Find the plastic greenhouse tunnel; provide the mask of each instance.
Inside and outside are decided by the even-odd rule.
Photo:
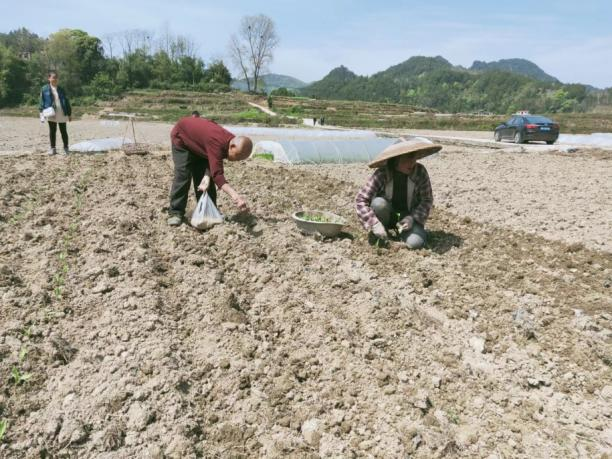
[[[398,140],[393,138],[377,138],[373,137],[356,140],[323,140],[293,141],[289,140],[269,141],[260,141],[255,145],[252,156],[256,157],[260,155],[272,156],[273,161],[288,164],[312,164],[335,163],[339,164],[368,162],[374,159],[384,149]]]

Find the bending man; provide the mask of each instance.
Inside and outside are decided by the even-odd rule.
[[[178,121],[171,132],[172,154],[174,165],[174,178],[171,190],[168,224],[172,226],[180,226],[185,212],[189,190],[192,180],[196,199],[199,199],[203,192],[207,191],[212,201],[216,204],[216,187],[228,194],[240,211],[248,211],[247,203],[242,197],[225,179],[223,164],[223,160],[236,161],[244,160],[249,157],[253,145],[250,138],[243,136],[236,136],[212,121],[198,117],[184,117]],[[210,171],[211,180],[206,188],[201,183],[207,169]]]

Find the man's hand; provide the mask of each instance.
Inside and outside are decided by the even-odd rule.
[[[220,189],[229,195],[238,209],[243,212],[248,212],[249,210],[248,206],[246,202],[228,183],[224,183]]]
[[[207,175],[205,175],[200,183],[199,187],[198,185],[198,190],[205,192],[207,191],[210,184],[210,177]]]
[[[388,235],[386,230],[382,223],[378,222],[370,228],[370,230],[377,238],[385,240],[388,239]]]
[[[237,196],[234,200],[234,203],[239,210],[243,212],[248,212],[249,210],[248,206],[246,202],[241,196]]]
[[[409,215],[408,215],[399,222],[397,223],[397,227],[400,234],[406,231],[408,231],[412,228],[414,221],[413,217]]]

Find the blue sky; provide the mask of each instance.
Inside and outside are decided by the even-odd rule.
[[[222,1],[194,0],[58,0],[54,1],[26,0],[17,3],[1,0],[0,31],[5,32],[23,26],[44,37],[61,28],[80,28],[96,36],[132,29],[146,29],[157,35],[165,28],[189,37],[196,43],[199,54],[206,60],[221,58],[229,65],[227,46],[230,35],[236,31],[244,15],[265,14],[274,20],[280,40],[270,72],[292,75],[305,81],[318,80],[341,63],[360,75],[370,75],[417,55],[433,56],[440,55],[456,65],[470,66],[475,59],[488,61],[517,57],[532,60],[545,71],[565,82],[577,82],[602,87],[612,87],[612,2],[600,0],[588,1],[545,0],[496,2],[475,0],[457,1],[367,1],[363,0],[259,1],[230,0]]]

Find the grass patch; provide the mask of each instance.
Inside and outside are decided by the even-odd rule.
[[[266,160],[269,161],[273,161],[274,159],[274,155],[271,153],[258,153],[253,155],[253,158]]]
[[[401,104],[359,101],[337,100],[326,100],[273,96],[272,101],[275,111],[281,115],[290,116],[294,115],[306,118],[325,118],[325,125],[332,125],[355,128],[388,129],[421,129],[481,131],[493,131],[496,126],[509,119],[509,115],[455,114],[442,114],[430,109]],[[560,124],[562,133],[612,132],[612,113],[561,113],[547,114],[543,113]]]

